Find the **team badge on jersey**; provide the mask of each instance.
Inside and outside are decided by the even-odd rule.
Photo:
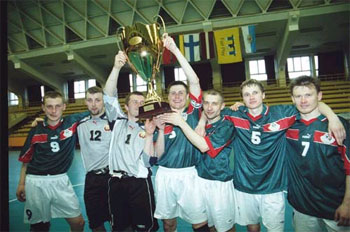
[[[104,126],[104,131],[110,131],[110,126],[108,124]]]
[[[170,136],[169,134],[169,139],[172,139],[176,137],[176,132],[175,131],[171,131]]]
[[[332,136],[327,133],[324,134],[324,135],[320,137],[320,138],[322,142],[322,143],[326,144],[330,145],[328,144],[332,144],[336,141],[335,140]]]
[[[138,134],[140,138],[145,138],[146,136],[146,135],[145,131],[140,131],[142,132],[138,132],[140,133]]]
[[[60,139],[63,140],[61,139],[65,139],[72,136],[73,134],[73,133],[70,129],[66,129],[62,131],[64,133],[61,133]]]
[[[278,131],[280,129],[280,125],[278,123],[274,122],[273,123],[272,122],[268,128],[270,131]]]

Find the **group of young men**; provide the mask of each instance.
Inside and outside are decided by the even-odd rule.
[[[294,209],[293,223],[296,231],[319,231],[325,227],[330,231],[350,230],[350,128],[346,121],[337,117],[321,100],[322,95],[317,80],[309,77],[299,77],[291,83],[291,96],[295,105],[266,106],[262,103],[265,96],[263,84],[253,79],[242,82],[241,89],[244,105],[235,110],[225,108],[224,98],[220,92],[213,90],[202,93],[198,77],[171,37],[164,35],[163,40],[164,46],[174,54],[187,77],[189,86],[177,80],[168,86],[168,101],[173,112],[159,115],[143,124],[138,119],[139,108],[146,101],[142,93],[132,92],[125,99],[126,114],[121,110],[116,89],[119,73],[128,59],[122,51],[116,55],[114,65],[103,91],[96,86],[87,90],[86,103],[89,111],[62,117],[65,106],[62,95],[55,92],[46,93],[43,102],[43,109],[46,115],[45,121],[31,130],[19,158],[23,163],[16,197],[21,201],[25,201],[25,221],[30,222],[32,231],[48,231],[52,217],[64,217],[73,231],[83,231],[84,221],[80,212],[78,200],[66,173],[71,164],[78,134],[83,162],[86,172],[84,199],[90,228],[94,231],[104,231],[104,221],[111,221],[112,231],[157,231],[159,226],[156,219],[162,219],[164,231],[176,231],[177,225],[176,217],[180,217],[192,225],[194,231],[234,231],[234,224],[246,225],[249,231],[260,231],[260,219],[268,231],[284,231],[285,195],[283,191],[288,190],[288,200]],[[152,187],[150,166],[158,164],[155,180],[155,192]],[[229,164],[232,148],[234,152],[234,165]]]

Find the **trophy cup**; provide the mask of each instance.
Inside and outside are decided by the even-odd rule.
[[[118,44],[120,50],[124,51],[128,58],[127,60],[130,67],[134,72],[140,76],[143,80],[147,82],[147,93],[145,101],[145,105],[139,108],[139,114],[138,118],[143,119],[151,118],[156,115],[171,111],[169,104],[162,101],[161,97],[155,92],[153,84],[158,74],[163,50],[163,44],[160,35],[160,26],[156,23],[149,25],[141,23],[135,23],[133,26],[121,27],[117,31],[117,35],[120,39],[120,45]],[[165,25],[163,19],[159,16],[162,22],[164,31],[165,31]]]

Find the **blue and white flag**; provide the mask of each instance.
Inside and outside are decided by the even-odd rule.
[[[200,44],[199,35],[198,33],[196,34],[190,34],[184,35],[184,51],[186,59],[190,62],[199,61],[200,61]]]
[[[242,30],[242,34],[245,47],[245,51],[248,55],[248,53],[252,53],[256,52],[256,41],[255,30],[255,26],[253,25],[248,25],[250,26],[245,26],[241,27]]]

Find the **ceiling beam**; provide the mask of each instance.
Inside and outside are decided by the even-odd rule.
[[[65,51],[67,55],[67,60],[71,61],[72,60],[76,61],[92,78],[96,79],[99,83],[104,84],[106,81],[107,74],[100,68],[92,62],[84,58],[71,49],[70,48],[69,46],[66,46],[66,51]]]
[[[51,73],[45,73],[38,71],[38,68],[36,68],[17,58],[19,57],[16,56],[10,56],[9,59],[10,60],[14,63],[14,68],[22,71],[28,74],[38,81],[50,87],[63,93],[64,91],[63,92],[64,81],[59,77],[55,74]]]
[[[291,13],[287,22],[287,24],[285,28],[284,34],[280,43],[278,46],[277,50],[276,55],[278,69],[279,71],[281,67],[284,68],[287,59],[291,50],[294,41],[299,31],[299,14],[297,11]]]
[[[226,18],[222,19],[218,19],[210,20],[213,30],[227,28],[229,24],[231,27],[236,26],[241,26],[253,24],[257,24],[267,22],[272,22],[280,20],[288,20],[289,16],[289,12],[284,11],[282,12],[276,12],[264,14]],[[346,11],[346,13],[350,11],[347,2],[346,4],[342,4],[323,6],[315,7],[312,9],[304,9],[300,10],[300,18],[304,17],[342,12]],[[117,44],[117,37],[113,35],[106,37],[92,40],[77,42],[70,44],[70,48],[73,50],[92,47],[100,45],[113,44]],[[199,22],[186,24],[181,24],[177,22],[180,25],[167,26],[167,32],[170,34],[183,34],[196,31],[203,31],[203,21]],[[35,49],[35,51],[29,51],[21,53],[17,53],[17,55],[20,59],[36,57],[46,55],[54,54],[58,52],[66,52],[62,45],[59,47],[51,47],[43,49]],[[169,14],[166,8],[163,6],[161,1],[157,0],[164,10]],[[64,25],[68,27],[64,20],[60,20]],[[41,8],[49,12],[45,7],[41,5]]]

